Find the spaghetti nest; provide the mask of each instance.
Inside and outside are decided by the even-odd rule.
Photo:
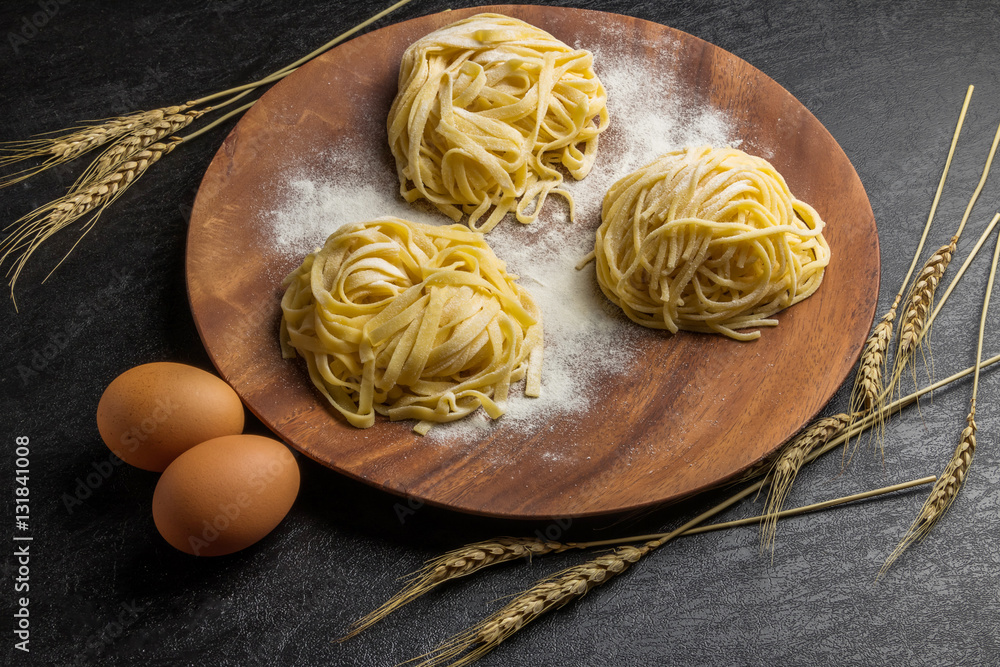
[[[282,304],[281,341],[284,357],[304,356],[312,382],[351,425],[365,429],[373,424],[375,412],[393,419],[417,419],[417,432],[425,433],[433,423],[457,420],[482,406],[491,418],[502,416],[510,384],[527,377],[526,395],[539,395],[542,346],[541,314],[528,292],[518,285],[481,236],[459,226],[428,226],[391,217],[343,226],[286,278]]]
[[[387,120],[390,149],[395,158],[401,194],[409,203],[424,198],[457,222],[467,213],[469,228],[487,233],[512,209],[522,224],[536,220],[550,192],[567,197],[573,217],[572,198],[559,186],[564,178],[556,166],[561,165],[578,181],[591,171],[598,145],[598,136],[608,125],[605,90],[592,68],[592,53],[570,47],[543,31],[519,20],[496,14],[480,14],[439,29],[412,44],[403,55],[396,95]],[[477,224],[492,206],[493,210],[482,224]]]
[[[734,149],[700,147],[670,152],[615,183],[605,196],[594,252],[597,278],[603,293],[634,321],[651,328],[719,333],[738,340],[751,340],[760,337],[760,331],[741,332],[737,329],[778,325],[770,316],[812,295],[820,285],[831,254],[822,233],[824,223],[814,208],[792,196],[782,176],[767,161]]]

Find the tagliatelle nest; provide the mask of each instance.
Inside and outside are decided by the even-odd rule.
[[[286,292],[282,300],[281,342],[285,356],[303,356],[314,384],[351,425],[365,429],[373,424],[375,412],[397,419],[419,419],[416,430],[424,434],[433,423],[457,420],[482,406],[492,419],[503,415],[510,384],[527,377],[526,396],[539,395],[542,346],[541,313],[528,292],[518,285],[480,235],[457,225],[443,227],[419,224],[395,218],[384,218],[369,222],[346,225],[330,236],[323,248],[310,255],[285,281]]]
[[[573,203],[567,191],[558,188],[563,178],[557,166],[563,167],[578,181],[591,171],[598,145],[598,136],[609,124],[605,90],[593,69],[592,53],[570,47],[547,33],[520,20],[496,14],[479,14],[435,31],[409,46],[402,59],[397,93],[387,120],[390,147],[396,162],[401,194],[409,203],[424,198],[457,222],[467,213],[470,228],[487,233],[507,212],[514,211],[519,222],[530,223],[537,218],[549,193],[561,194]],[[492,211],[483,224],[476,224],[492,207]]]
[[[822,233],[824,223],[814,208],[792,196],[783,178],[767,161],[735,149],[700,147],[670,152],[613,184],[604,199],[601,224],[595,238],[596,273],[602,292],[634,321],[650,328],[718,333],[743,341],[758,338],[759,331],[741,333],[737,329],[778,325],[770,316],[810,296],[818,289],[831,254]]]

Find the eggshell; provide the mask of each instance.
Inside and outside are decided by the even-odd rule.
[[[195,367],[170,362],[156,362],[135,367],[118,376],[107,388],[100,399],[97,411],[98,428],[104,442],[120,458],[133,466],[152,471],[163,471],[177,456],[200,443],[217,437],[242,433],[244,425],[244,411],[241,401],[233,389],[218,377]]]
[[[276,527],[289,511],[298,493],[300,478],[297,461],[285,445],[273,439],[252,435],[232,435],[213,439],[198,445],[179,456],[165,471],[158,482],[153,497],[153,517],[157,528],[166,541],[176,548],[192,555],[215,556],[233,553],[260,540]]]

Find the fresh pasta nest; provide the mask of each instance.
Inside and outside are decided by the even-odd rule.
[[[467,213],[469,228],[486,233],[511,210],[522,224],[536,220],[549,193],[558,193],[568,199],[572,218],[572,198],[560,187],[563,177],[557,166],[563,167],[578,181],[590,172],[598,146],[598,136],[608,125],[605,90],[592,68],[594,56],[588,51],[571,48],[547,33],[520,20],[496,14],[480,14],[439,29],[414,43],[403,54],[396,95],[387,120],[389,145],[395,159],[401,194],[410,203],[423,198],[457,222]],[[479,225],[479,221],[492,208],[488,217]]]
[[[596,275],[603,293],[637,323],[652,328],[720,333],[738,340],[758,339],[760,331],[742,332],[736,330],[777,325],[774,314],[812,295],[820,285],[831,254],[822,233],[824,223],[814,208],[792,196],[782,176],[767,161],[735,149],[702,147],[670,152],[615,183],[605,195],[601,223],[595,238]]]
[[[417,419],[417,432],[425,433],[433,423],[457,420],[482,406],[492,419],[503,415],[510,384],[526,378],[525,395],[539,395],[542,346],[541,314],[529,293],[518,285],[481,236],[460,226],[430,226],[390,217],[342,227],[283,281],[286,291],[282,300],[281,342],[284,357],[304,356],[312,382],[349,423],[362,429],[373,425],[375,412],[393,419]]]

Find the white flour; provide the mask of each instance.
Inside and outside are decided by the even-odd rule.
[[[542,397],[525,399],[515,387],[506,414],[494,426],[481,411],[457,423],[434,427],[427,437],[437,440],[467,439],[478,431],[501,426],[526,433],[542,428],[547,416],[584,411],[597,397],[596,390],[601,378],[627,371],[633,359],[634,343],[643,336],[655,335],[628,321],[599,291],[592,264],[579,272],[574,266],[592,249],[604,193],[617,180],[669,150],[689,145],[735,145],[730,124],[720,111],[694,102],[693,96],[682,91],[669,76],[628,64],[610,48],[595,49],[595,69],[606,87],[612,126],[601,136],[596,164],[587,179],[565,183],[576,203],[576,223],[568,221],[568,208],[559,196],[550,197],[538,221],[525,227],[510,216],[487,235],[487,241],[533,295],[543,312],[545,339]],[[269,215],[274,243],[283,255],[299,259],[318,246],[340,225],[389,215],[432,224],[451,224],[450,220],[427,205],[409,205],[399,196],[396,175],[391,168],[358,175],[357,164],[382,164],[356,147],[331,146],[322,169],[289,174],[284,201]]]

